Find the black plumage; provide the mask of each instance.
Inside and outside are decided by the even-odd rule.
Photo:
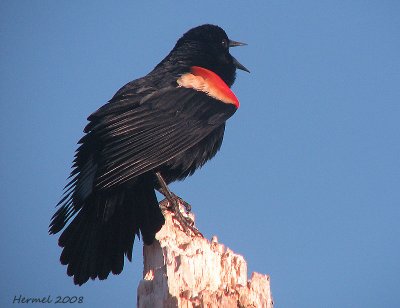
[[[190,30],[180,39],[167,57],[162,61],[145,77],[132,81],[120,89],[109,102],[91,115],[76,153],[69,182],[50,224],[50,233],[54,234],[62,230],[69,220],[73,219],[60,236],[59,244],[63,249],[60,260],[62,264],[68,264],[67,274],[74,277],[74,283],[81,285],[91,278],[106,279],[110,272],[118,274],[123,270],[124,254],[131,261],[134,238],[141,235],[145,244],[151,244],[164,221],[154,190],[161,188],[154,173],[159,172],[167,183],[187,177],[214,156],[221,147],[226,121],[237,109],[236,105],[218,97],[218,90],[214,96],[212,90],[215,85],[200,76],[193,75],[194,79],[208,82],[211,91],[202,91],[194,85],[180,86],[177,82],[183,75],[190,74],[192,67],[198,66],[215,73],[230,87],[234,83],[236,67],[247,70],[230,55],[228,46],[236,46],[241,44],[230,40],[221,28],[211,25],[203,25]]]

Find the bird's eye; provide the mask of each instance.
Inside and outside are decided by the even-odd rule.
[[[221,43],[224,48],[228,48],[229,46],[228,40],[227,39],[223,39]]]

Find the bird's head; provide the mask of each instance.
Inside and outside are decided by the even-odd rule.
[[[229,38],[223,29],[215,25],[206,24],[193,28],[184,34],[177,42],[169,56],[173,63],[188,68],[193,66],[197,66],[205,68],[214,72],[218,75],[231,87],[235,79],[236,69],[240,69],[249,72],[247,68],[238,62],[230,53],[230,47],[242,46],[247,44],[234,41]]]

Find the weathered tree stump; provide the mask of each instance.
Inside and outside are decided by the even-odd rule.
[[[165,211],[166,223],[156,236],[156,241],[150,246],[145,245],[143,250],[144,262],[143,280],[140,281],[137,292],[137,307],[143,308],[174,307],[257,307],[273,308],[273,303],[270,288],[270,280],[268,275],[253,273],[249,281],[247,277],[247,264],[243,257],[218,242],[216,236],[210,241],[204,238],[186,235],[179,222],[175,220],[171,212]],[[193,214],[189,215],[194,220]]]

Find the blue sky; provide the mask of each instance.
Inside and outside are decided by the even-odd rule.
[[[397,307],[400,300],[400,138],[400,3],[396,1],[253,1],[152,2],[147,5],[132,1],[17,1],[0,2],[0,26],[1,95],[0,130],[1,203],[0,307],[10,307],[15,294],[29,297],[84,296],[84,303],[79,307],[135,307],[136,288],[142,272],[141,243],[134,245],[134,262],[126,265],[123,273],[102,282],[92,281],[80,288],[75,287],[58,260],[60,252],[56,236],[47,236],[48,223],[65,184],[75,149],[88,115],[102,105],[125,83],[149,72],[169,51],[181,35],[190,28],[205,23],[221,25],[232,39],[247,42],[249,46],[233,49],[232,54],[250,70],[251,74],[239,72],[233,89],[241,103],[240,109],[229,122],[221,151],[212,161],[186,181],[171,185],[174,192],[192,204],[199,228],[208,239],[215,233],[222,242],[246,258],[250,270],[270,274],[275,307]]]

